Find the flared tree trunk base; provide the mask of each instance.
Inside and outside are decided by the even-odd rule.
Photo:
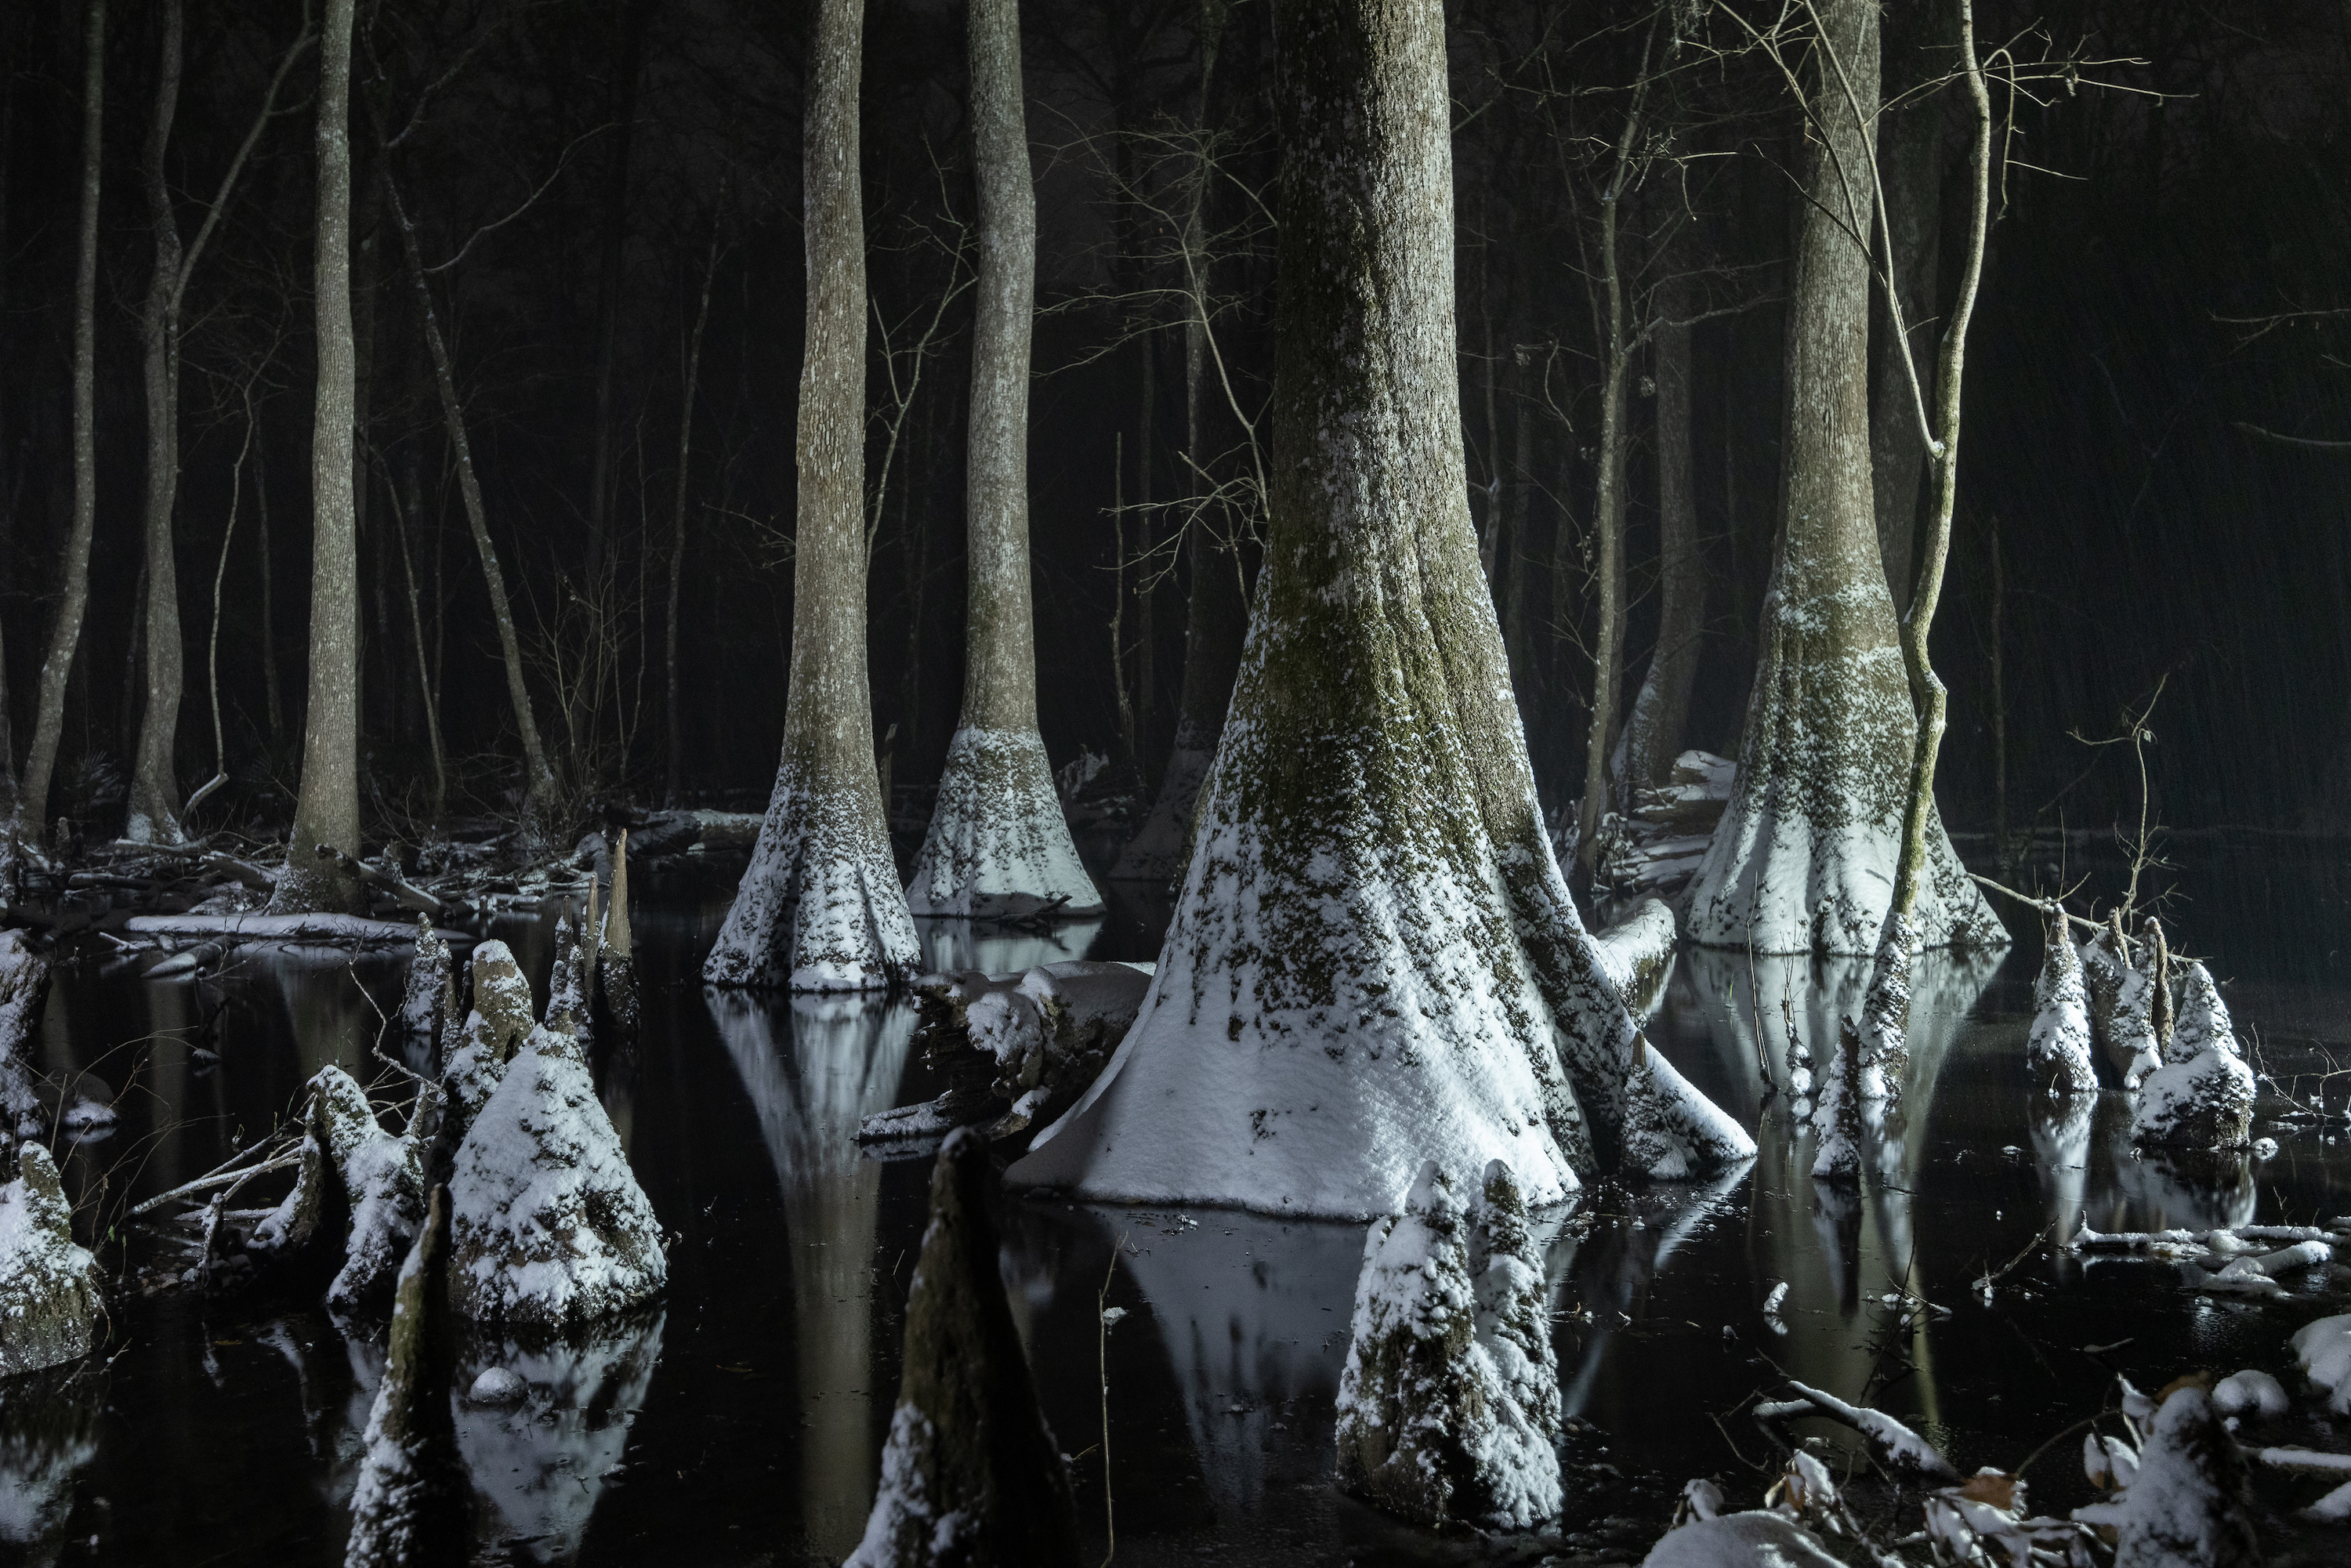
[[[932,821],[905,893],[914,916],[1018,919],[1048,913],[1072,916],[1100,915],[1105,904],[1077,854],[1041,740],[1035,731],[968,727],[958,728],[951,744]]]

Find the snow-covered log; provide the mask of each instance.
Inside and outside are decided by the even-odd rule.
[[[124,921],[120,929],[129,936],[219,939],[226,946],[321,946],[362,949],[402,948],[413,946],[416,927],[395,920],[381,920],[332,912],[296,914],[138,915]],[[475,939],[464,932],[444,929],[437,935],[454,946],[470,946]]]
[[[2173,1390],[2154,1415],[2127,1488],[2117,1500],[2090,1504],[2074,1511],[2075,1520],[2115,1530],[2114,1568],[2246,1568],[2262,1561],[2251,1511],[2244,1460],[2204,1389],[2186,1385]]]
[[[1555,1443],[1559,1413],[1557,1374],[1545,1322],[1541,1259],[1531,1246],[1519,1186],[1500,1161],[1488,1167],[1482,1190],[1467,1208],[1455,1198],[1447,1175],[1432,1160],[1425,1163],[1398,1215],[1375,1222],[1367,1237],[1337,1405],[1338,1485],[1397,1516],[1430,1526],[1459,1522],[1522,1529],[1558,1513],[1563,1495]]]
[[[0,1377],[77,1360],[93,1348],[102,1311],[103,1275],[91,1253],[74,1242],[71,1214],[55,1163],[43,1145],[27,1140],[18,1147],[16,1176],[0,1188]]]
[[[2337,1415],[2351,1415],[2351,1313],[2316,1319],[2299,1329],[2290,1341],[2298,1364],[2314,1388],[2328,1395],[2328,1407]]]
[[[345,1568],[430,1568],[465,1562],[470,1550],[469,1488],[457,1446],[451,1403],[457,1354],[447,1300],[448,1221],[446,1190],[436,1187],[430,1196],[427,1214],[397,1278],[386,1368],[368,1417],[360,1476],[351,1500],[352,1527],[345,1552]]]
[[[2086,995],[2082,967],[2068,930],[2070,921],[2053,904],[2047,913],[2044,960],[2034,985],[2034,1013],[2027,1040],[2027,1062],[2032,1083],[2051,1095],[2064,1097],[2095,1094],[2098,1087],[2092,1058]]]
[[[1041,1413],[999,1272],[997,1231],[987,1208],[993,1171],[984,1138],[959,1130],[943,1145],[933,1176],[930,1218],[909,1291],[901,1385],[882,1460],[880,1484],[865,1532],[847,1568],[927,1568],[948,1563],[1034,1564],[1038,1568],[1075,1568],[1080,1557],[1068,1468]]]
[[[914,983],[923,1016],[917,1037],[931,1067],[947,1080],[948,1090],[932,1101],[867,1116],[857,1134],[859,1142],[885,1146],[895,1155],[925,1152],[954,1127],[972,1125],[991,1141],[1012,1137],[1061,1115],[1089,1088],[1130,1028],[1151,981],[1147,969],[1128,964],[1073,961],[1034,967],[1022,975],[989,977],[974,972],[926,976]]]
[[[460,1138],[497,1087],[511,1055],[537,1025],[537,1010],[529,984],[505,942],[493,940],[482,942],[472,956],[472,1008],[460,1031],[444,1051],[442,1076],[453,1133]]]
[[[1641,1032],[1576,913],[1541,819],[1497,620],[1469,524],[1453,357],[1450,173],[1441,8],[1417,0],[1387,9],[1303,7],[1285,23],[1279,110],[1285,146],[1270,531],[1232,706],[1155,977],[1135,1025],[1086,1096],[1038,1138],[1008,1179],[1107,1199],[1232,1205],[1276,1213],[1362,1219],[1384,1215],[1426,1158],[1466,1173],[1503,1159],[1535,1205],[1556,1203],[1620,1152]]]
[[[1615,981],[1629,1010],[1636,1017],[1646,1017],[1662,995],[1674,967],[1677,933],[1672,911],[1661,899],[1645,898],[1615,922],[1591,935],[1601,967]]]
[[[484,1322],[572,1327],[611,1316],[652,1298],[666,1284],[666,1261],[660,1225],[633,1174],[617,1132],[599,1101],[578,1039],[543,1027],[534,1030],[467,1132],[452,1162],[452,1302],[460,1314]]]
[[[803,232],[809,275],[796,449],[798,478],[791,647],[783,743],[775,784],[755,849],[703,975],[709,984],[831,992],[881,988],[915,971],[919,948],[890,844],[876,767],[868,670],[864,463],[867,299],[860,176],[859,83],[863,12],[859,0],[821,0],[814,14],[803,136]]]

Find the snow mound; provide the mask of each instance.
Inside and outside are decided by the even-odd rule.
[[[2244,1462],[2204,1389],[2191,1385],[2175,1388],[2154,1416],[2133,1477],[2118,1500],[2094,1503],[2074,1511],[2074,1520],[2116,1531],[2115,1568],[2247,1568],[2262,1560],[2250,1512]]]
[[[9,1375],[78,1359],[93,1348],[102,1308],[103,1277],[92,1254],[73,1241],[70,1211],[56,1166],[45,1146],[27,1140],[17,1150],[17,1176],[0,1188],[0,1375]]]
[[[933,815],[906,889],[909,909],[917,917],[1026,918],[1042,914],[1092,915],[1103,911],[1103,900],[1079,859],[1041,739],[1035,730],[964,727],[952,738]]]
[[[2067,915],[2053,905],[2047,913],[2047,930],[2043,963],[2034,984],[2034,1015],[2027,1039],[2027,1061],[2032,1082],[2052,1095],[2064,1097],[2095,1093],[2097,1083],[2092,1060],[2087,997],[2082,966],[2069,934]]]
[[[472,956],[472,986],[474,1005],[444,1058],[442,1079],[456,1129],[461,1135],[496,1090],[512,1053],[535,1028],[536,1011],[529,985],[505,942],[493,940],[481,943]]]
[[[1643,1568],[1821,1568],[1842,1567],[1840,1559],[1830,1554],[1813,1534],[1790,1519],[1774,1511],[1749,1511],[1692,1521],[1667,1532],[1643,1561]]]
[[[1464,1213],[1441,1166],[1428,1160],[1407,1195],[1402,1213],[1374,1223],[1367,1237],[1337,1405],[1338,1485],[1394,1514],[1429,1526],[1458,1521],[1520,1530],[1558,1513],[1563,1494],[1554,1439],[1559,1416],[1557,1373],[1546,1330],[1541,1258],[1531,1245],[1519,1184],[1499,1160],[1489,1166],[1478,1200]]]
[[[344,1568],[428,1568],[464,1561],[469,1549],[469,1491],[456,1445],[449,1396],[455,1364],[454,1335],[446,1307],[447,1216],[444,1192],[434,1190],[429,1213],[398,1274],[386,1371],[377,1389],[363,1437],[363,1459],[351,1501],[352,1523]]]
[[[864,1535],[845,1568],[928,1568],[934,1564],[995,1563],[1075,1568],[1080,1555],[1068,1469],[1040,1411],[999,1271],[998,1237],[987,1207],[993,1172],[985,1139],[964,1129],[947,1138],[934,1171],[930,1218],[909,1291],[901,1386],[883,1456],[879,1487]]]
[[[2290,1406],[2288,1397],[2276,1378],[2265,1372],[2246,1368],[2220,1380],[2212,1394],[2214,1406],[2224,1416],[2252,1416],[2261,1419],[2272,1419],[2284,1414]]]
[[[2290,1341],[2299,1364],[2314,1386],[2329,1394],[2328,1407],[2338,1415],[2351,1414],[2351,1313],[2317,1319],[2297,1331]]]
[[[660,1226],[632,1170],[574,1038],[541,1028],[534,1030],[469,1129],[452,1163],[452,1302],[460,1314],[480,1321],[573,1327],[616,1314],[655,1295],[667,1281]]]

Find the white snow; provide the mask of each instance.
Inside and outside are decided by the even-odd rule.
[[[2091,1040],[2085,977],[2064,913],[2050,911],[2043,962],[2034,985],[2034,1014],[2027,1040],[2027,1063],[2032,1084],[2057,1097],[2095,1094],[2098,1083],[2091,1058]]]
[[[528,1393],[528,1386],[518,1375],[508,1368],[494,1365],[485,1367],[474,1380],[465,1396],[469,1402],[478,1405],[511,1405],[520,1403]]]
[[[2212,1567],[2259,1561],[2252,1545],[2252,1528],[2239,1495],[2241,1464],[2204,1390],[2189,1385],[2174,1389],[2154,1415],[2139,1454],[2137,1472],[2118,1500],[2094,1503],[2074,1510],[2074,1520],[2116,1531],[2117,1568]]]
[[[2217,1049],[2241,1059],[2243,1051],[2234,1035],[2228,1012],[2209,969],[2201,961],[2189,963],[2182,981],[2182,1000],[2171,1041],[2164,1056],[2167,1063],[2190,1061],[2207,1051]]]
[[[1830,1554],[1808,1531],[1778,1512],[1750,1511],[1698,1519],[1672,1530],[1660,1538],[1643,1561],[1643,1568],[1843,1568],[1839,1559]]]
[[[416,927],[401,922],[378,920],[335,913],[303,914],[162,915],[132,916],[123,922],[122,930],[134,934],[164,936],[225,936],[243,944],[270,944],[292,946],[411,946],[416,938]],[[463,932],[439,929],[434,935],[453,946],[471,946],[475,938]]]
[[[2213,1389],[2213,1405],[2225,1416],[2252,1415],[2265,1420],[2283,1415],[2289,1407],[2289,1400],[2282,1385],[2269,1373],[2247,1368],[2222,1378]]]
[[[576,1039],[536,1029],[475,1121],[451,1163],[451,1284],[454,1308],[465,1316],[482,1321],[576,1325],[610,1316],[654,1296],[667,1281],[659,1224],[630,1167],[625,1150],[596,1092]]]
[[[2339,1415],[2351,1415],[2351,1313],[2321,1318],[2301,1327],[2290,1341],[2298,1363],[2314,1387],[2329,1393],[2328,1407]]]
[[[914,916],[1019,918],[1051,910],[1078,915],[1101,914],[1104,903],[1077,853],[1041,740],[1034,729],[958,728],[952,739],[931,821],[909,880],[906,901]]]
[[[2235,1052],[2212,1042],[2193,1057],[2170,1061],[2147,1075],[2140,1085],[2133,1134],[2141,1143],[2199,1149],[2241,1148],[2248,1145],[2255,1085],[2250,1066]]]

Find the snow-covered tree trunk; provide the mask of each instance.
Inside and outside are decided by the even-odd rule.
[[[317,224],[314,269],[318,370],[312,441],[313,545],[308,688],[301,779],[287,865],[271,904],[278,912],[344,909],[359,905],[363,893],[343,861],[319,854],[322,844],[355,856],[360,848],[357,779],[359,676],[354,466],[356,358],[351,314],[350,93],[353,0],[328,0],[324,13],[320,79],[317,96]]]
[[[859,167],[858,88],[864,0],[821,0],[816,18],[804,138],[803,176],[808,277],[806,350],[800,381],[796,452],[799,476],[791,654],[782,755],[773,794],[748,867],[703,975],[708,983],[818,991],[876,988],[913,970],[920,955],[904,893],[898,883],[880,798],[866,663],[863,451],[866,288]]]
[[[915,862],[907,894],[913,914],[939,916],[1027,916],[1047,909],[1073,915],[1101,913],[1104,903],[1076,853],[1038,728],[1027,500],[1028,408],[1036,245],[1035,200],[1023,115],[1018,0],[974,0],[969,16],[974,166],[979,201],[978,245],[967,455],[968,581],[967,668],[961,713],[925,843]]]
[[[1657,485],[1660,535],[1660,609],[1656,643],[1625,726],[1621,781],[1629,787],[1665,783],[1679,750],[1700,653],[1705,617],[1706,571],[1698,533],[1691,437],[1691,360],[1689,327],[1667,325],[1657,331],[1655,354]],[[1667,311],[1679,308],[1679,299],[1668,299]]]
[[[1871,466],[1868,376],[1869,257],[1862,238],[1874,232],[1870,150],[1862,127],[1878,108],[1878,8],[1873,0],[1824,0],[1818,12],[1842,75],[1816,51],[1808,92],[1817,129],[1807,140],[1800,235],[1789,296],[1782,527],[1762,616],[1763,631],[1733,796],[1692,885],[1689,932],[1700,943],[1771,952],[1874,953],[1879,947],[1896,873],[1917,727],[1879,552]],[[1940,822],[1929,810],[1925,873],[1912,924],[1916,942],[1928,946],[2004,943],[2002,928],[1961,867]]]
[[[95,328],[99,211],[101,185],[105,0],[89,0],[85,18],[82,154],[78,235],[71,404],[73,481],[72,517],[60,563],[60,594],[41,669],[34,727],[19,805],[24,838],[46,841],[47,799],[61,738],[66,694],[89,598],[89,566],[95,525]]]
[[[1542,828],[1500,638],[1469,521],[1454,357],[1451,178],[1441,8],[1436,0],[1286,0],[1276,14],[1283,173],[1270,533],[1230,716],[1199,810],[1200,826],[1148,998],[1110,1067],[1070,1115],[1042,1134],[1008,1179],[1111,1197],[1229,1204],[1270,1212],[1364,1218],[1387,1213],[1426,1158],[1465,1172],[1502,1159],[1535,1206],[1558,1201],[1614,1149],[1638,1092],[1712,1112],[1641,1039],[1577,917]],[[1706,1167],[1727,1152],[1711,1146],[1688,1160]],[[1731,1127],[1727,1150],[1753,1145]]]
[[[178,476],[177,383],[177,301],[183,248],[164,166],[182,79],[184,10],[175,0],[162,6],[158,71],[143,165],[143,182],[152,233],[152,264],[140,320],[142,388],[146,413],[143,535],[146,591],[145,698],[135,750],[125,836],[136,841],[174,843],[184,841],[173,756],[178,712],[183,690],[183,664],[172,520]]]

